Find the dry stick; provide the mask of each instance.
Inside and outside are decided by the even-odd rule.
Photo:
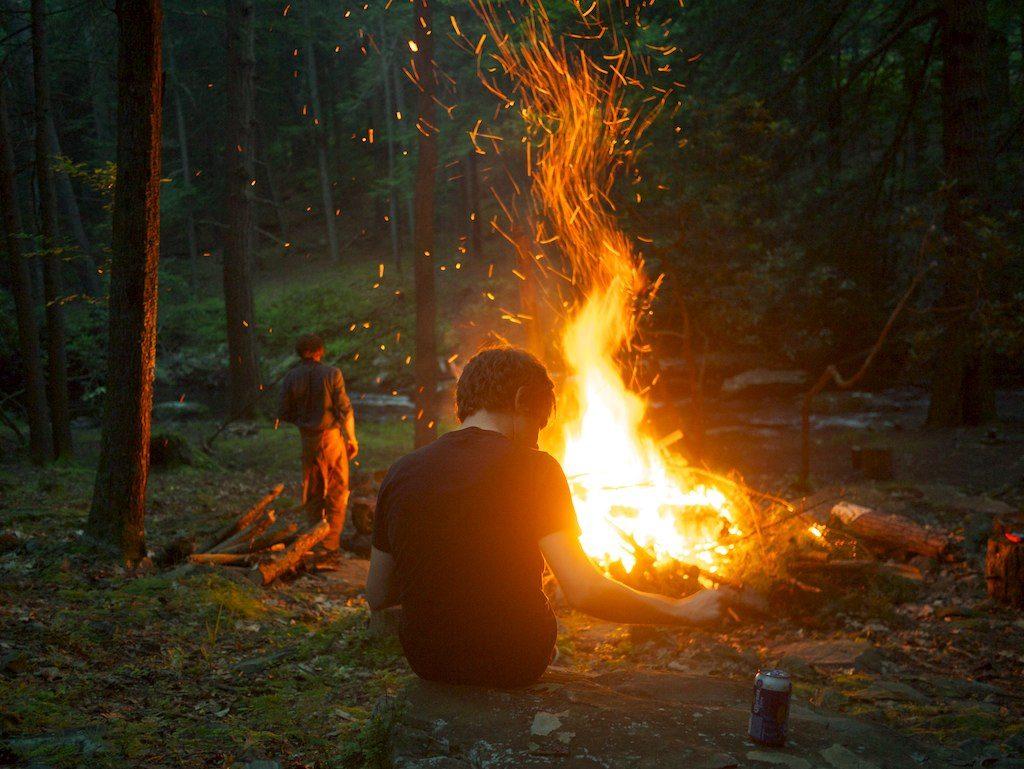
[[[283,484],[278,484],[274,489],[238,519],[222,528],[199,548],[196,549],[200,552],[205,552],[213,549],[220,543],[253,523],[273,501],[278,496],[282,493],[284,488]]]
[[[863,378],[877,354],[882,347],[897,319],[919,284],[927,273],[935,266],[934,262],[922,267],[912,280],[907,290],[893,310],[875,343],[868,353],[860,368],[854,375],[847,379],[842,376],[835,365],[829,365],[810,389],[804,395],[801,414],[802,432],[800,482],[806,486],[809,480],[810,450],[810,411],[813,398],[831,382],[841,389],[849,389]],[[923,253],[933,228],[929,228],[922,239],[919,256]]]
[[[232,546],[219,548],[219,552],[230,553],[255,553],[268,550],[277,544],[289,541],[298,530],[298,525],[293,522],[280,522],[283,526],[276,525],[265,533],[252,541],[239,542]]]
[[[252,524],[212,548],[210,552],[247,552],[253,549],[251,546],[254,540],[265,532],[276,520],[275,512],[270,510],[256,519]],[[235,547],[241,547],[241,550],[236,550]]]
[[[266,562],[259,565],[258,570],[262,584],[267,585],[279,576],[295,567],[301,560],[303,555],[327,536],[330,526],[326,519],[321,521],[298,536],[292,544],[279,555]]]

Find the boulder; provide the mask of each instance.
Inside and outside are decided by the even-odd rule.
[[[795,642],[779,647],[774,650],[776,656],[783,659],[789,657],[797,659],[814,668],[835,669],[843,669],[850,668],[870,671],[879,669],[882,659],[881,653],[867,641],[848,639],[837,639],[835,640],[815,640]]]

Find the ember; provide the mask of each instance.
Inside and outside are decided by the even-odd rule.
[[[624,88],[644,88],[631,74],[633,63],[628,49],[595,60],[581,48],[554,36],[542,4],[534,3],[521,29],[524,35],[515,41],[501,30],[494,9],[486,5],[478,9],[498,50],[493,55],[513,83],[528,139],[526,159],[535,207],[542,217],[535,236],[536,243],[557,243],[571,271],[567,316],[560,347],[568,372],[556,420],[544,437],[545,447],[560,458],[570,480],[586,552],[607,569],[632,570],[640,552],[658,568],[677,562],[698,563],[709,573],[718,570],[729,551],[728,539],[742,533],[737,524],[737,506],[711,477],[692,470],[644,431],[645,400],[626,385],[621,364],[638,353],[632,346],[638,315],[646,309],[643,297],[653,294],[644,272],[642,256],[618,225],[610,197],[616,178],[634,160],[634,146],[670,93],[656,93],[641,100],[648,107],[637,111],[623,100]],[[594,13],[581,11],[582,38],[598,40],[604,31]],[[535,255],[537,268],[557,281],[566,278]],[[485,79],[488,88],[512,105],[515,101]]]

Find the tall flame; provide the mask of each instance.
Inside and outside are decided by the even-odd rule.
[[[643,87],[632,75],[629,49],[601,57],[600,64],[580,48],[555,39],[542,1],[527,0],[528,17],[517,25],[517,40],[503,33],[491,5],[477,7],[497,47],[494,57],[512,81],[535,161],[529,164],[533,201],[538,215],[537,242],[556,242],[567,261],[578,297],[571,306],[560,346],[569,374],[561,395],[557,420],[546,436],[546,446],[559,455],[570,482],[582,531],[581,542],[587,554],[606,567],[617,561],[627,570],[632,569],[638,548],[646,551],[658,565],[671,561],[700,562],[710,571],[717,569],[717,556],[728,551],[718,543],[723,533],[738,534],[731,500],[717,488],[693,483],[691,473],[644,432],[645,401],[627,387],[620,370],[635,334],[637,298],[646,284],[642,260],[617,223],[610,194],[615,180],[632,159],[633,147],[668,95],[659,93],[640,101],[651,106],[645,111],[632,110],[622,99],[623,87]],[[577,5],[585,33],[576,37],[596,40],[605,33],[593,17]],[[517,103],[483,78],[490,89],[506,98],[506,108]]]

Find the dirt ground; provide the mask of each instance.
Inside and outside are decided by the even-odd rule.
[[[986,600],[980,551],[994,518],[1018,519],[1024,499],[1024,393],[1002,394],[1003,421],[990,428],[940,432],[923,431],[921,394],[908,391],[821,399],[815,420],[811,499],[843,499],[890,509],[954,535],[958,556],[949,562],[913,561],[914,578],[841,579],[818,597],[764,619],[732,623],[715,632],[613,626],[560,609],[559,661],[537,689],[517,692],[436,691],[414,681],[393,639],[369,630],[362,591],[366,562],[353,556],[263,590],[220,570],[157,570],[136,576],[100,563],[79,536],[88,507],[95,435],[83,430],[78,461],[40,470],[9,457],[0,462],[0,766],[248,766],[252,769],[315,766],[763,766],[782,763],[794,769],[903,766],[1024,766],[1024,617]],[[153,474],[148,530],[153,549],[182,534],[207,532],[281,480],[293,500],[298,492],[291,437],[254,425],[231,430],[210,458]],[[703,461],[717,470],[739,470],[750,485],[801,502],[793,483],[798,462],[795,398],[711,404]],[[762,750],[744,739],[749,689],[758,666],[785,666],[794,677],[793,747],[783,751]],[[368,429],[361,470],[380,469],[401,452],[408,435],[383,422]],[[895,472],[891,481],[866,481],[850,466],[851,445],[883,445],[893,449]],[[538,712],[553,716],[560,724],[543,735],[534,728]],[[180,427],[200,435],[208,425]]]

